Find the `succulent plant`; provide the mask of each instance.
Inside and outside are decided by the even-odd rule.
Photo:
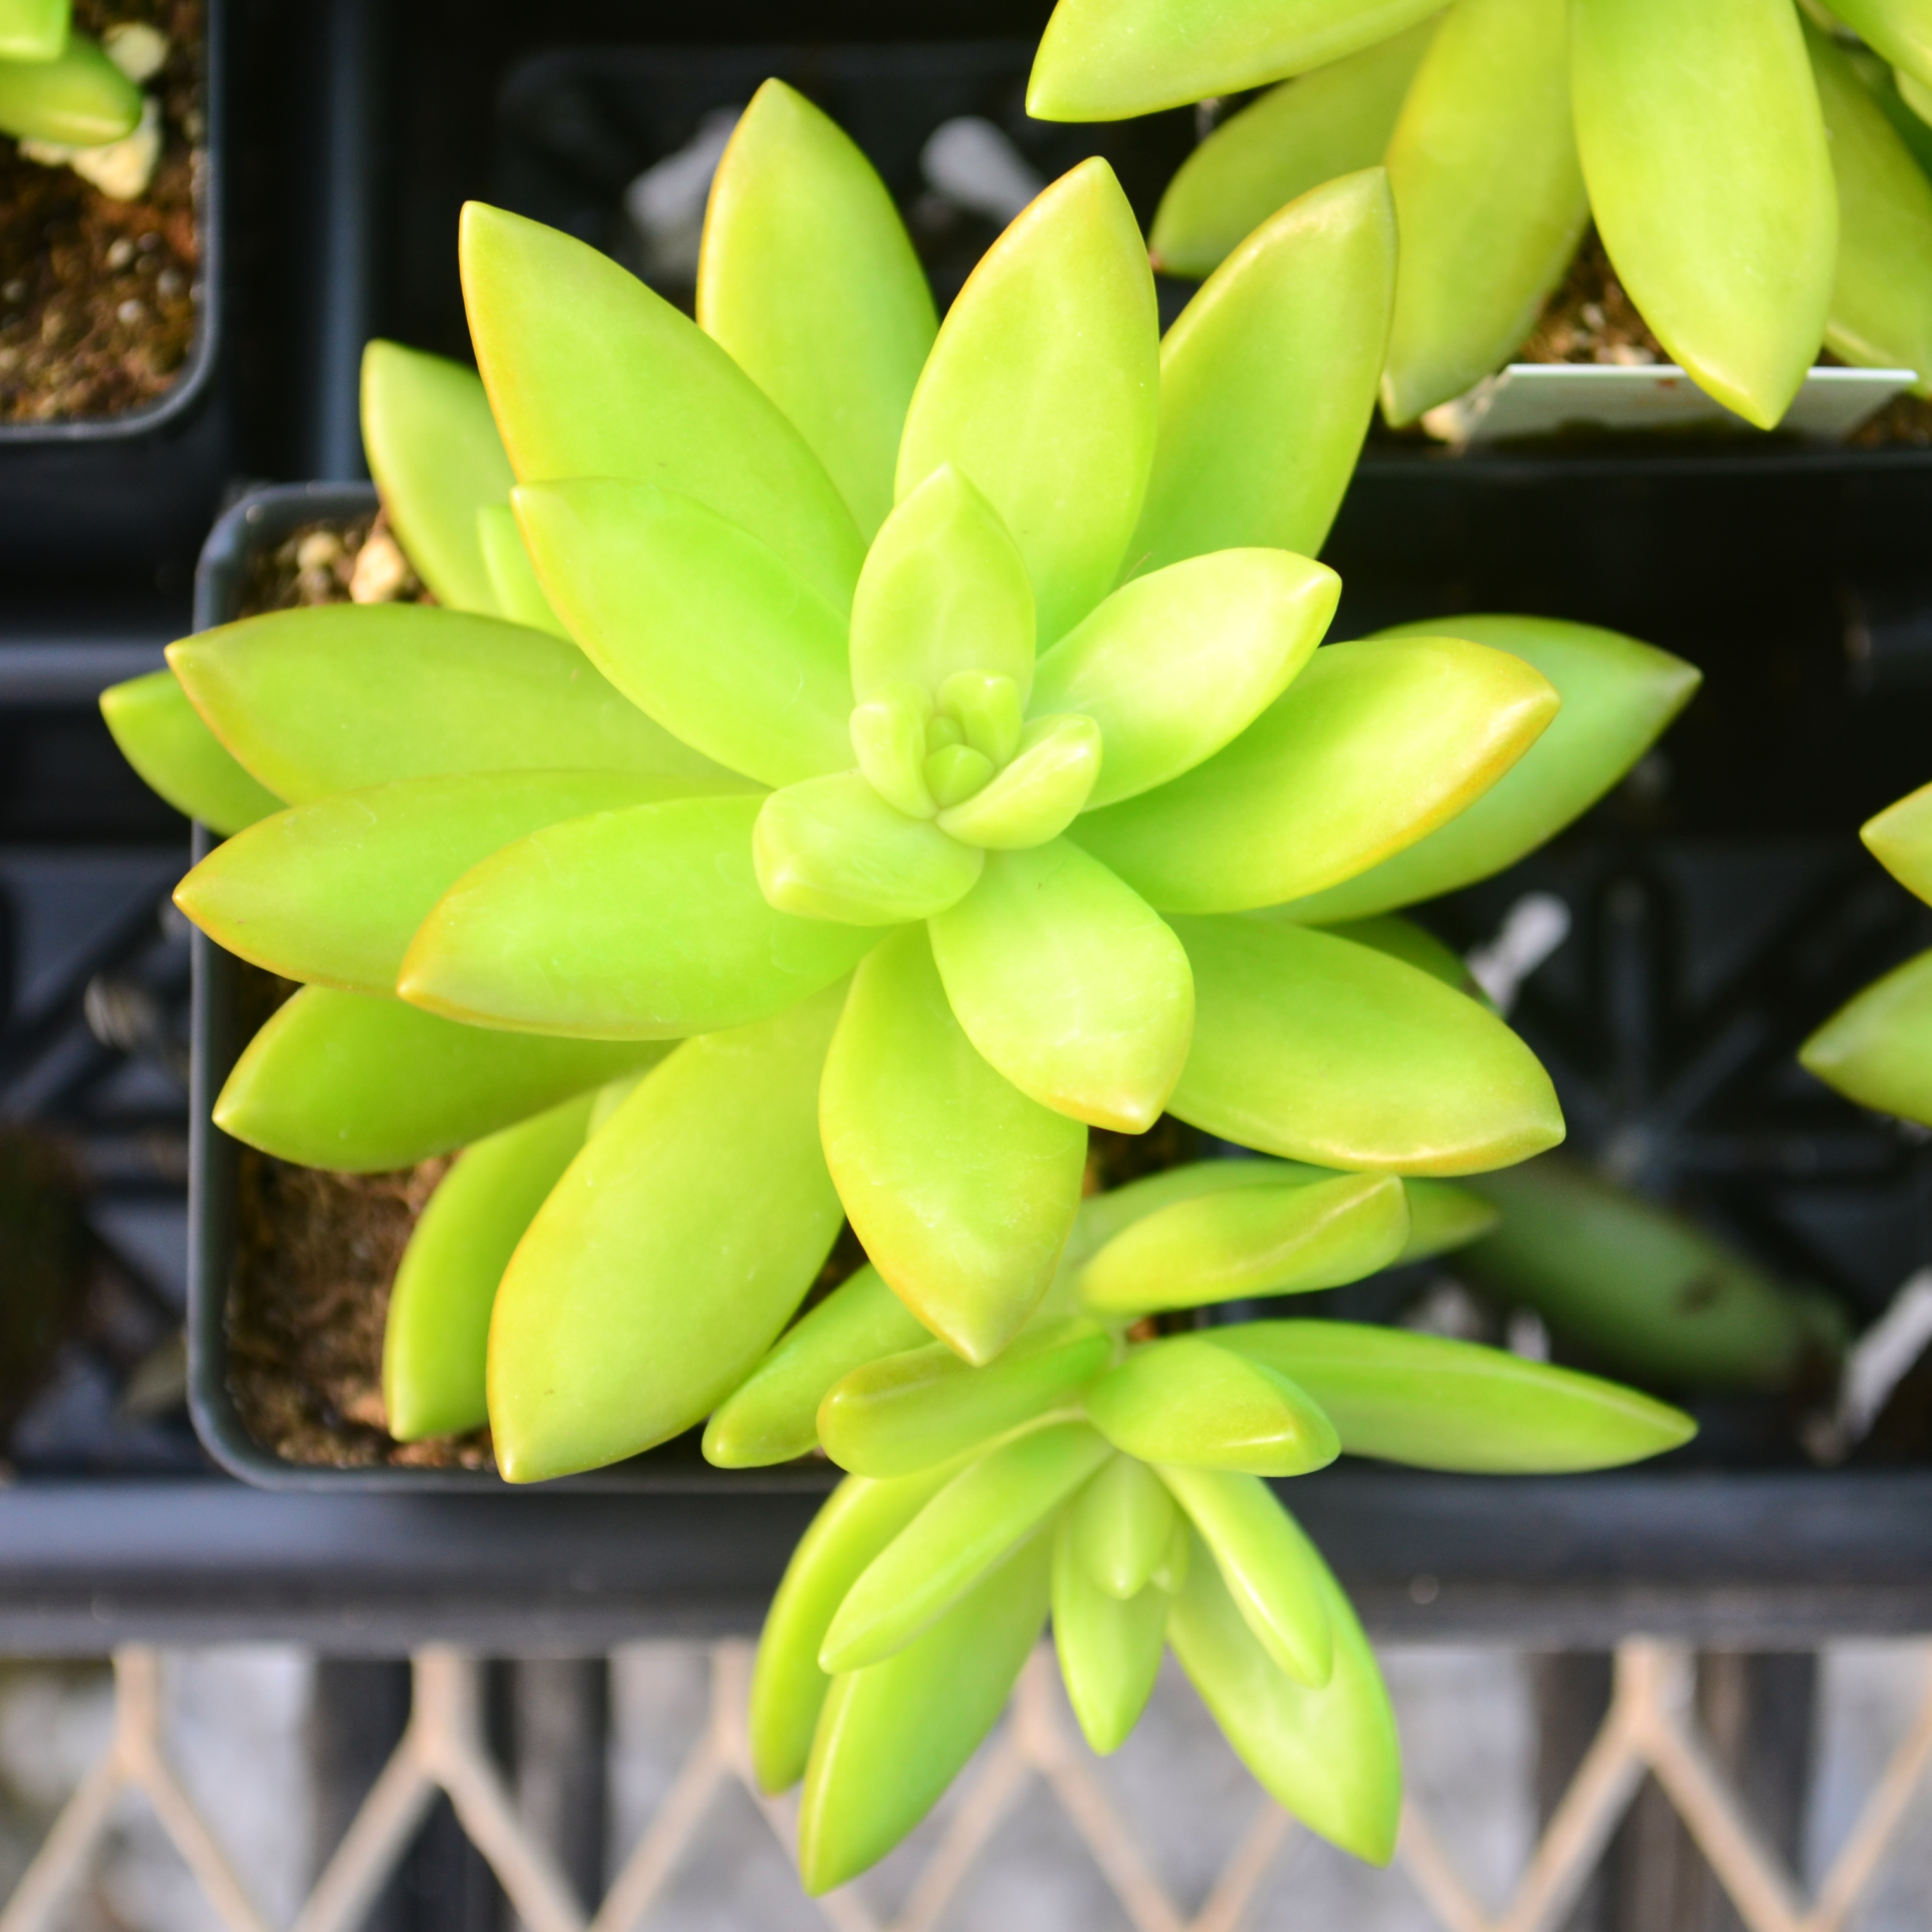
[[[70,0],[0,0],[0,133],[32,142],[80,148],[102,146],[130,134],[141,121],[143,104],[140,89],[98,43],[72,30]]]
[[[1112,174],[1090,161],[1048,188],[993,248],[940,326],[885,189],[845,136],[795,93],[770,82],[742,121],[712,194],[695,326],[592,249],[498,210],[465,211],[461,266],[482,374],[379,344],[364,362],[364,443],[394,528],[441,608],[380,604],[274,612],[171,646],[171,670],[107,694],[109,722],[144,776],[230,838],[183,883],[179,903],[224,946],[304,986],[248,1047],[215,1108],[226,1131],[286,1160],[373,1171],[466,1147],[418,1229],[392,1302],[386,1387],[393,1429],[423,1434],[480,1423],[486,1405],[503,1472],[538,1479],[627,1456],[701,1422],[756,1369],[812,1287],[844,1220],[864,1246],[877,1325],[986,1363],[1026,1327],[1054,1276],[1080,1203],[1088,1124],[1139,1131],[1163,1111],[1265,1153],[1355,1172],[1335,1211],[1374,1220],[1382,1176],[1461,1174],[1522,1160],[1562,1132],[1543,1070],[1420,929],[1386,914],[1505,866],[1574,818],[1637,758],[1695,685],[1688,665],[1614,634],[1531,619],[1478,617],[1316,649],[1339,586],[1315,562],[1372,409],[1393,276],[1393,224],[1379,170],[1333,182],[1282,212],[1214,275],[1160,343],[1144,248]]]
[[[1704,389],[1744,418],[1768,428],[1781,418],[1822,344],[1850,363],[1912,369],[1932,394],[1932,186],[1893,123],[1904,110],[1865,85],[1847,52],[1790,0],[1746,0],[1688,8],[1657,0],[1250,0],[1210,8],[1192,0],[1060,0],[1035,64],[1029,111],[1051,119],[1108,118],[1292,78],[1217,128],[1175,178],[1152,231],[1156,256],[1178,273],[1204,273],[1270,211],[1329,176],[1385,159],[1400,223],[1402,252],[1383,400],[1390,419],[1404,423],[1472,387],[1525,340],[1593,218],[1618,278],[1659,340]],[[1932,83],[1932,6],[1924,0],[1859,0],[1833,10],[1897,68],[1900,87]]]

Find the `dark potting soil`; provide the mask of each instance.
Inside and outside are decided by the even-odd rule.
[[[202,249],[196,200],[205,158],[201,0],[74,0],[76,28],[97,38],[110,25],[136,22],[158,27],[170,42],[166,65],[144,86],[162,106],[163,153],[147,193],[130,202],[113,200],[66,167],[46,167],[21,158],[13,140],[0,137],[0,422],[34,423],[118,416],[158,400],[176,383],[192,348],[200,317]]]
[[[1623,289],[1594,226],[1587,232],[1564,281],[1545,306],[1534,330],[1514,358],[1527,362],[1639,365],[1668,362],[1670,358]]]

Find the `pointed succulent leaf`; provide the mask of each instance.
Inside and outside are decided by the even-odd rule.
[[[462,1026],[392,1000],[311,986],[295,994],[260,1030],[235,1065],[213,1108],[214,1124],[233,1137],[283,1160],[340,1172],[379,1172],[406,1166],[471,1144],[584,1091],[661,1058],[666,1049],[658,1044],[549,1040]]]
[[[1402,1182],[1388,1174],[1350,1174],[1300,1184],[1250,1186],[1174,1203],[1147,1216],[1111,1240],[1088,1264],[1080,1280],[1084,1304],[1110,1315],[1199,1306],[1265,1294],[1310,1292],[1355,1281],[1391,1263],[1402,1251],[1409,1232],[1409,1216]]]
[[[1354,944],[1366,946],[1415,966],[1458,991],[1479,1000],[1486,998],[1471,975],[1465,959],[1422,926],[1398,914],[1383,914],[1325,926],[1324,929]],[[1296,925],[1310,922],[1293,916],[1288,908],[1274,908],[1255,914],[1257,918]]]
[[[1080,1562],[1097,1588],[1119,1601],[1132,1598],[1148,1586],[1170,1548],[1179,1514],[1170,1493],[1145,1463],[1132,1456],[1117,1454],[1089,1480],[1070,1510],[1067,1521]]]
[[[1320,551],[1350,479],[1375,406],[1397,274],[1395,214],[1385,174],[1375,167],[1324,184],[1286,207],[1232,253],[1189,304],[1162,345],[1160,438],[1142,520],[1127,551],[1128,571],[1136,574],[1222,548],[1266,546],[1312,556]]]
[[[0,134],[81,148],[119,141],[137,128],[144,111],[142,92],[112,61],[98,44],[80,33],[68,32],[55,53],[44,59],[0,60]]]
[[[820,1114],[826,1156],[851,1223],[875,1267],[930,1330],[970,1362],[987,1363],[1018,1334],[1048,1288],[1078,1204],[1084,1166],[1085,1128],[1024,1096],[980,1056],[952,1015],[924,931],[910,928],[890,935],[862,964],[826,1064]]]
[[[1129,203],[1106,162],[1087,160],[1046,190],[1009,227],[980,262],[949,311],[913,398],[897,464],[897,494],[904,498],[944,462],[953,462],[992,502],[1026,559],[1036,597],[1039,645],[1048,646],[1096,604],[1114,583],[1140,512],[1156,436],[1160,379],[1156,301],[1144,246]]]
[[[1191,770],[1234,740],[1278,698],[1315,652],[1340,598],[1340,581],[1327,567],[1282,550],[1227,550],[1180,562],[1130,582],[1106,600],[1040,662],[1033,703],[1036,712],[1082,713],[1100,726],[1102,746],[1100,774],[1086,802],[1089,810],[1145,792]]]
[[[919,1347],[927,1341],[927,1331],[868,1263],[815,1304],[792,1326],[712,1414],[705,1428],[702,1448],[707,1460],[722,1467],[763,1467],[808,1454],[818,1444],[818,1413],[829,1389],[861,1365]]]
[[[920,1638],[883,1664],[834,1678],[813,1742],[799,1814],[798,1852],[801,1882],[814,1897],[846,1882],[883,1858],[925,1817],[998,1722],[1046,1622],[1050,1599],[1050,1539],[1040,1536],[984,1580]]]
[[[908,816],[884,801],[860,772],[848,771],[788,786],[767,797],[756,818],[754,848],[758,885],[772,907],[811,920],[869,928],[916,920],[943,910],[969,892],[982,871],[983,853],[958,842],[928,821]]]
[[[855,1582],[832,1620],[820,1652],[820,1666],[835,1675],[882,1661],[920,1635],[1014,1551],[1092,1474],[1111,1452],[1104,1440],[1084,1422],[1069,1421],[1030,1432],[997,1447],[953,1477]]]
[[[1334,1634],[1334,1668],[1322,1688],[1307,1689],[1277,1666],[1250,1628],[1216,1566],[1197,1550],[1183,1588],[1169,1606],[1168,1636],[1176,1655],[1236,1752],[1269,1795],[1319,1834],[1371,1863],[1386,1865],[1393,1856],[1401,1805],[1400,1756],[1394,1719],[1376,1660],[1343,1594],[1322,1568],[1320,1582]]]
[[[839,1230],[839,1206],[818,1146],[814,1100],[824,1054],[844,993],[835,987],[757,1024],[687,1042],[643,1082],[572,1163],[532,1223],[502,1280],[492,1320],[488,1366],[489,1416],[500,1468],[511,1482],[538,1480],[615,1462],[681,1433],[706,1416],[766,1352],[810,1286]]]
[[[1666,350],[1708,394],[1749,422],[1768,429],[1780,419],[1816,355],[1829,310],[1838,250],[1838,217],[1829,147],[1796,8],[1786,0],[1721,0],[1687,10],[1672,0],[1574,0],[1571,74],[1576,137],[1595,220],[1620,282]]]
[[[1518,657],[1548,680],[1561,699],[1560,710],[1521,757],[1489,788],[1445,824],[1376,866],[1292,904],[1290,916],[1308,923],[1352,920],[1456,890],[1514,863],[1573,821],[1628,772],[1697,691],[1702,673],[1684,660],[1613,632],[1552,619],[1483,615],[1393,628],[1378,638],[1419,637],[1444,631]]]
[[[1175,921],[1195,976],[1198,1006],[1192,1050],[1170,1106],[1183,1120],[1242,1144],[1334,1168],[1444,1175],[1470,1174],[1520,1161],[1562,1138],[1563,1120],[1548,1076],[1521,1040],[1490,1011],[1402,962],[1323,932],[1235,918]]]
[[[507,492],[504,501],[482,505],[476,512],[476,538],[498,609],[511,621],[568,640],[569,634],[550,604],[538,580]]]
[[[590,1039],[669,1039],[749,1024],[842,978],[878,937],[872,932],[798,917],[774,908],[758,888],[751,838],[760,800],[716,796],[637,806],[568,820],[506,845],[461,875],[434,905],[410,945],[395,984],[404,998],[428,1010],[479,1024]]]
[[[947,835],[975,848],[1016,851],[1038,846],[1057,838],[1087,805],[1102,765],[1100,729],[1093,720],[1077,713],[1038,717],[1023,728],[1017,752],[1009,764],[957,803],[944,799],[936,823]]]
[[[772,785],[783,784],[844,768],[850,760],[848,724],[853,706],[843,614],[757,538],[696,500],[643,483],[592,478],[520,486],[512,500],[538,578],[551,604],[593,662],[634,704],[678,738],[723,765]]]
[[[1893,66],[1905,70],[1926,86],[1932,88],[1932,17],[1918,0],[1844,0],[1844,4],[1834,5],[1832,11]]]
[[[10,0],[0,10],[0,60],[35,64],[53,60],[61,52],[70,34],[71,0]]]
[[[1886,869],[1920,898],[1932,902],[1932,786],[1928,784],[1876,814],[1861,829],[1861,838]]]
[[[1228,748],[1167,786],[1083,817],[1071,835],[1162,910],[1214,912],[1273,906],[1346,880],[1426,835],[1470,805],[1522,755],[1558,712],[1558,694],[1540,673],[1516,656],[1452,637],[1366,639],[1320,650],[1279,700]]]
[[[100,709],[116,744],[144,782],[174,808],[225,837],[280,810],[283,802],[248,773],[223,746],[194,708],[175,674],[165,669],[114,686],[100,694]]]
[[[859,769],[871,787],[887,803],[909,818],[930,820],[939,808],[924,776],[928,724],[932,713],[930,698],[918,686],[902,682],[883,687],[878,694],[855,706],[850,720],[850,738]]]
[[[400,1442],[476,1430],[487,1422],[485,1361],[491,1310],[510,1256],[544,1201],[583,1144],[595,1095],[584,1094],[476,1143],[463,1153],[438,1185],[409,1238],[390,1292],[382,1342],[382,1380],[385,1427]]]
[[[1168,1204],[1244,1186],[1274,1186],[1292,1178],[1332,1178],[1300,1163],[1257,1158],[1199,1160],[1150,1174],[1088,1198],[1082,1203],[1078,1237],[1086,1250],[1081,1266],[1126,1228]]]
[[[291,803],[403,778],[477,771],[590,770],[717,778],[721,770],[647,718],[600,676],[574,646],[520,626],[426,606],[322,606],[274,613],[201,633],[168,646],[169,660],[204,720],[254,778]]]
[[[483,380],[517,476],[524,484],[570,478],[613,478],[644,482],[693,498],[767,545],[818,596],[844,609],[862,558],[862,538],[835,484],[800,432],[716,341],[600,251],[555,230],[473,202],[463,209],[458,249],[468,320]]]
[[[1402,1265],[1461,1248],[1490,1232],[1496,1225],[1500,1215],[1493,1205],[1468,1187],[1442,1180],[1410,1177],[1402,1184],[1409,1210],[1409,1234],[1394,1262]]]
[[[1695,1430],[1682,1412],[1634,1390],[1578,1372],[1526,1360],[1508,1352],[1400,1328],[1322,1321],[1285,1320],[1221,1326],[1211,1331],[1211,1345],[1276,1370],[1308,1393],[1335,1426],[1343,1451],[1428,1468],[1483,1472],[1560,1472],[1618,1466],[1680,1446]]]
[[[476,372],[448,359],[376,338],[365,346],[361,368],[361,421],[364,453],[389,521],[416,571],[443,608],[482,614],[517,616],[500,598],[478,536],[478,513],[484,506],[505,506],[515,479]]]
[[[1089,1744],[1097,1754],[1108,1755],[1126,1740],[1144,1708],[1156,1678],[1164,1643],[1168,1601],[1166,1593],[1151,1586],[1124,1600],[1101,1590],[1087,1573],[1077,1551],[1070,1518],[1063,1517],[1054,1538],[1052,1629],[1067,1697]]]
[[[1160,1114],[1186,1060],[1192,1018],[1192,988],[1185,954],[1169,927],[1107,868],[1064,839],[1022,851],[989,854],[981,880],[963,899],[929,922],[932,949],[952,1010],[971,1042],[995,1068],[1032,1099],[1074,1119],[1127,1132],[1144,1132]]]
[[[1116,1448],[1128,1455],[1154,1463],[1196,1466],[1279,1478],[1304,1474],[1334,1461],[1341,1448],[1334,1426],[1304,1390],[1268,1364],[1219,1350],[1206,1338],[1180,1335],[1137,1349],[1094,1384],[1085,1398],[1089,1420]]]
[[[929,284],[888,191],[856,146],[818,107],[774,78],[761,85],[738,124],[712,182],[705,221],[697,291],[698,321],[798,428],[838,488],[862,534],[869,539],[891,508],[895,458],[908,403],[938,327]]]
[[[620,772],[488,772],[410,780],[333,796],[280,812],[216,848],[176,888],[176,902],[192,921],[227,950],[282,977],[392,995],[412,936],[450,887],[475,865],[536,830],[581,816],[679,796],[692,782]]]

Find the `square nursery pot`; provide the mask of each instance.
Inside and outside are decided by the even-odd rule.
[[[155,400],[118,414],[38,422],[0,422],[0,570],[43,575],[84,568],[94,575],[151,574],[169,564],[185,567],[214,509],[232,466],[235,402],[230,392],[225,236],[228,8],[225,0],[202,0],[203,163],[196,197],[199,298],[193,343],[174,382]]]

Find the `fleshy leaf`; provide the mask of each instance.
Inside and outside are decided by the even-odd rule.
[[[1905,70],[1926,86],[1932,87],[1932,18],[1916,0],[1845,0],[1831,10],[1892,65]]]
[[[952,1015],[924,931],[911,928],[892,934],[862,964],[826,1064],[820,1114],[826,1157],[852,1223],[874,1266],[931,1331],[972,1363],[988,1362],[1017,1334],[1049,1286],[1079,1202],[1084,1163],[1086,1130],[1024,1096],[980,1056]]]
[[[143,781],[171,806],[225,837],[282,809],[282,800],[249,775],[224,747],[198,714],[174,673],[166,669],[114,686],[100,694],[101,712],[117,746]]]
[[[451,360],[377,338],[365,345],[362,363],[361,421],[364,453],[389,520],[417,573],[444,608],[482,614],[515,616],[500,599],[479,540],[476,513],[486,505],[504,505],[515,480],[478,376]]]
[[[1687,9],[1676,0],[1573,0],[1571,80],[1576,136],[1594,215],[1619,281],[1666,350],[1708,394],[1750,422],[1768,429],[1781,418],[1816,354],[1829,309],[1838,250],[1837,206],[1828,140],[1798,20],[1790,0],[1718,0]]]
[[[1390,912],[1326,926],[1335,935],[1386,953],[1419,968],[1458,991],[1480,1000],[1486,998],[1470,974],[1465,959],[1422,926],[1400,914]],[[1310,923],[1298,916],[1292,906],[1267,909],[1255,916],[1294,924]]]
[[[1130,1456],[1116,1455],[1090,1479],[1076,1499],[1067,1520],[1082,1564],[1096,1587],[1117,1600],[1130,1599],[1148,1586],[1168,1549],[1177,1520],[1178,1510],[1168,1492],[1144,1463]]]
[[[574,646],[540,632],[493,619],[412,604],[318,607],[273,613],[201,633],[168,646],[169,661],[198,710],[227,748],[259,782],[291,803],[404,778],[476,771],[589,770],[718,778],[722,770],[652,722],[602,679]]]
[[[1070,1520],[1063,1517],[1054,1537],[1052,1611],[1053,1637],[1067,1696],[1089,1744],[1098,1754],[1108,1754],[1125,1741],[1144,1709],[1157,1676],[1164,1642],[1167,1608],[1167,1594],[1154,1586],[1123,1600],[1102,1591],[1086,1573],[1076,1549]]]
[[[504,502],[482,505],[476,512],[476,539],[499,609],[510,621],[568,639],[569,634],[550,604],[538,580],[507,494]]]
[[[1277,1186],[1291,1180],[1333,1178],[1299,1162],[1244,1157],[1196,1161],[1154,1173],[1084,1200],[1076,1238],[1082,1250],[1077,1264],[1080,1267],[1126,1228],[1167,1205],[1239,1187]]]
[[[758,1024],[688,1042],[650,1076],[584,1148],[536,1216],[502,1280],[492,1322],[488,1371],[490,1420],[500,1468],[510,1481],[536,1481],[616,1461],[676,1436],[700,1420],[762,1357],[810,1286],[837,1234],[842,1216],[818,1144],[814,1101],[825,1048],[844,995],[836,987]]]
[[[586,1038],[659,1040],[741,1026],[777,1012],[844,976],[877,938],[877,933],[795,916],[772,908],[759,890],[752,860],[752,830],[761,802],[756,798],[689,799],[608,812],[553,826],[500,850],[458,878],[424,920],[407,953],[396,985],[404,998],[425,1009],[482,1024]]]
[[[525,484],[570,478],[614,478],[644,482],[692,497],[767,544],[818,596],[844,609],[863,556],[863,540],[836,486],[797,429],[710,336],[599,250],[551,228],[472,201],[463,208],[458,248],[470,330],[494,416],[519,480]]]
[[[1540,673],[1514,655],[1446,636],[1367,639],[1321,650],[1283,694],[1228,748],[1167,786],[1083,817],[1070,835],[1163,911],[1222,912],[1273,906],[1349,878],[1429,833],[1470,805],[1522,755],[1558,712],[1558,694]]]
[[[617,688],[670,733],[724,766],[776,786],[842,769],[850,762],[848,722],[853,706],[844,616],[756,538],[694,500],[640,483],[592,478],[519,487],[512,500],[538,575],[549,601],[586,652]]]
[[[869,539],[891,508],[895,457],[908,404],[938,327],[929,284],[887,190],[856,146],[826,116],[794,89],[773,78],[762,84],[739,122],[712,182],[696,290],[698,320],[797,427],[838,487],[862,534]]]
[[[947,314],[912,401],[897,464],[897,494],[905,497],[944,462],[954,462],[992,502],[1024,556],[1036,592],[1038,644],[1048,646],[1096,604],[1114,583],[1140,511],[1156,439],[1160,380],[1156,309],[1144,246],[1130,207],[1106,162],[1096,158],[1082,163],[1040,194],[982,257]]]
[[[143,112],[143,95],[95,41],[78,32],[67,32],[56,52],[44,60],[0,60],[0,134],[80,148],[97,146],[122,140],[137,128]]]
[[[1603,795],[1638,760],[1697,691],[1702,674],[1684,660],[1616,632],[1552,619],[1482,615],[1394,628],[1377,637],[1396,638],[1448,632],[1522,658],[1555,687],[1562,706],[1541,734],[1495,783],[1445,824],[1376,866],[1284,908],[1289,916],[1311,923],[1352,920],[1450,892],[1504,868],[1553,837]]]
[[[1193,1048],[1170,1106],[1182,1119],[1239,1144],[1334,1168],[1453,1176],[1509,1165],[1551,1146],[1563,1137],[1562,1119],[1549,1077],[1520,1038],[1486,1009],[1403,962],[1321,932],[1228,918],[1174,921],[1195,975],[1197,1005]]]
[[[1160,1114],[1186,1057],[1192,1017],[1192,988],[1185,952],[1167,926],[1110,871],[1063,839],[1021,852],[989,854],[981,880],[962,901],[930,922],[932,946],[952,1009],[975,1047],[1024,1094],[1072,1118],[1127,1132],[1143,1132]]]
[[[1618,1466],[1678,1447],[1695,1432],[1690,1418],[1652,1398],[1591,1376],[1524,1359],[1508,1352],[1396,1328],[1310,1320],[1284,1320],[1216,1327],[1207,1341],[1286,1376],[1317,1402],[1337,1431],[1343,1451],[1418,1467],[1479,1472],[1562,1472]]]
[[[70,32],[71,0],[10,0],[0,11],[0,60],[36,64],[52,61],[61,52]]]
[[[514,1249],[544,1201],[584,1143],[594,1096],[587,1094],[478,1142],[462,1154],[436,1188],[409,1238],[388,1297],[381,1365],[385,1426],[401,1442],[478,1429],[487,1421],[485,1365],[490,1318],[498,1286]]]
[[[1885,809],[1861,828],[1861,838],[1885,868],[1918,898],[1932,902],[1932,785],[1927,785]]]
[[[260,1029],[236,1064],[214,1107],[214,1124],[233,1137],[284,1161],[342,1172],[379,1172],[406,1166],[465,1146],[662,1058],[667,1048],[656,1043],[583,1042],[490,1031],[458,1024],[392,1000],[312,986],[298,992]]]
[[[1136,574],[1222,548],[1265,546],[1312,556],[1320,551],[1351,477],[1375,406],[1397,274],[1395,213],[1384,172],[1372,168],[1326,184],[1302,196],[1247,238],[1193,297],[1162,345],[1160,439],[1141,522],[1127,551],[1128,570]]]
[[[1402,1184],[1409,1210],[1409,1234],[1395,1261],[1403,1265],[1459,1249],[1490,1232],[1500,1218],[1497,1209],[1469,1187],[1442,1180],[1410,1177]]]
[[[1086,806],[1103,764],[1101,732],[1094,721],[1076,713],[1036,718],[1023,728],[1017,753],[1004,768],[957,804],[944,801],[936,824],[948,835],[976,848],[1017,850],[1036,847],[1058,837]]]
[[[1084,713],[1101,728],[1101,771],[1086,803],[1091,810],[1146,791],[1178,777],[1222,748],[1280,696],[1315,651],[1339,601],[1340,580],[1324,566],[1279,550],[1227,550],[1172,566],[1118,590],[1042,659],[1036,671],[1033,705],[1039,713]]]

